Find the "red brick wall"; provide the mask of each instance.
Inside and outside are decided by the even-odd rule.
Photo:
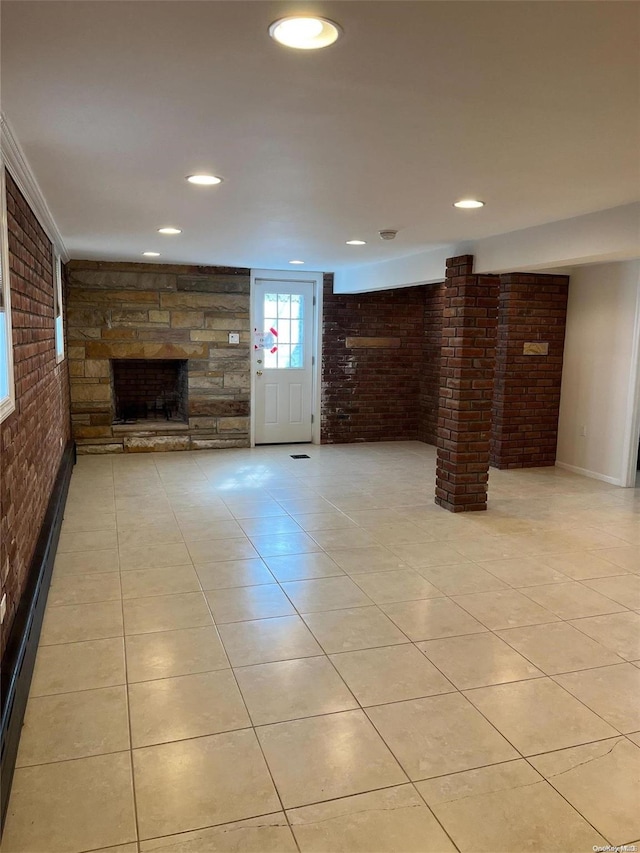
[[[422,369],[420,381],[420,414],[418,438],[425,443],[436,445],[438,441],[438,416],[441,374],[441,359],[443,316],[445,295],[445,287],[444,283],[425,286],[424,331]]]
[[[486,506],[490,447],[499,281],[497,276],[472,274],[473,257],[466,255],[447,259],[443,324],[443,337],[436,479],[436,503],[452,512],[485,510]]]
[[[6,181],[9,241],[9,256],[16,397],[16,410],[0,424],[1,477],[0,494],[0,567],[1,595],[7,593],[7,615],[2,626],[1,647],[4,651],[7,636],[26,581],[26,577],[63,451],[70,436],[69,413],[69,388],[66,361],[56,364],[54,329],[52,250],[49,240],[9,174]]]
[[[421,375],[423,366],[424,310],[425,286],[358,294],[332,294],[332,276],[325,276],[323,315],[322,390],[322,443],[389,440],[415,440],[419,437]],[[379,347],[346,346],[349,337],[378,339],[387,338],[397,339],[398,345]]]
[[[550,466],[555,464],[568,287],[569,277],[561,275],[511,273],[500,276],[500,296],[493,408],[493,424],[491,454],[491,464],[498,468],[512,468]],[[524,342],[545,342],[549,344],[548,355],[523,355]]]

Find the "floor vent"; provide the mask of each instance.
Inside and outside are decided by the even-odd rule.
[[[305,454],[296,454],[291,456],[292,459],[310,459],[309,455]]]

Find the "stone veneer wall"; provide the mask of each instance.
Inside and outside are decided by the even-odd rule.
[[[71,260],[67,265],[66,313],[73,435],[80,453],[118,453],[127,451],[201,449],[249,446],[250,382],[250,277],[248,269],[233,268],[102,262]],[[188,359],[188,425],[146,430],[143,421],[135,431],[114,428],[111,359]],[[229,345],[228,332],[240,332],[240,345]]]

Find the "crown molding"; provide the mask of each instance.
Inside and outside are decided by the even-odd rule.
[[[3,161],[53,245],[56,251],[65,262],[70,259],[60,232],[34,174],[5,114],[0,113],[1,148]]]

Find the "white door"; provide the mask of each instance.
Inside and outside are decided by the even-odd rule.
[[[312,282],[278,281],[257,278],[254,283],[254,336],[253,349],[255,432],[255,444],[310,442],[312,437],[313,351],[314,311],[314,286]]]

